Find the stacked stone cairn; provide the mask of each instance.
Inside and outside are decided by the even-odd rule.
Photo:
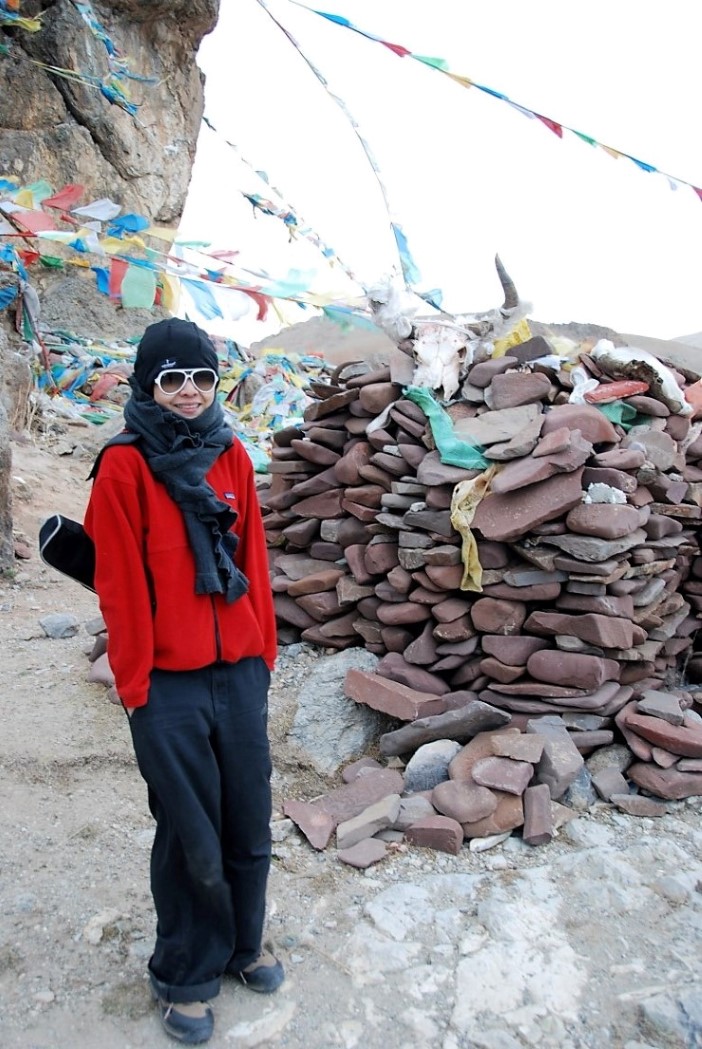
[[[571,403],[572,373],[554,362],[552,346],[540,336],[470,366],[459,397],[446,407],[457,437],[476,445],[496,468],[470,525],[482,577],[478,590],[464,590],[463,538],[451,524],[454,487],[485,472],[443,464],[425,412],[402,392],[412,377],[402,362],[378,369],[359,362],[337,368],[328,384],[313,384],[304,424],[275,433],[270,487],[261,494],[281,643],[303,640],[333,650],[362,646],[380,658],[375,672],[349,670],[345,695],[402,723],[381,736],[378,749],[388,768],[369,758],[353,765],[346,784],[317,802],[289,801],[285,810],[317,848],[324,848],[334,830],[349,862],[370,863],[398,830],[413,842],[457,853],[465,839],[481,839],[520,828],[527,843],[550,841],[567,801],[588,770],[588,788],[627,811],[649,815],[665,810],[660,800],[702,795],[702,719],[684,669],[701,671],[694,644],[702,601],[702,557],[698,546],[702,498],[702,424],[671,410],[655,388],[617,383],[584,351],[578,361],[598,381],[597,402],[626,403],[638,413],[630,429],[615,423],[595,403]],[[683,393],[698,376],[672,371]]]

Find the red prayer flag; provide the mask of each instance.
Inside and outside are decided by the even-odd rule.
[[[257,304],[258,308],[257,321],[262,321],[266,319],[268,311],[269,298],[261,293],[249,289],[239,288],[239,290],[252,298]]]
[[[77,205],[84,192],[85,187],[78,184],[68,184],[56,194],[49,198],[43,199],[42,205],[63,210],[69,210]]]
[[[696,187],[697,186],[692,186],[692,188],[702,202],[702,188]]]
[[[82,227],[84,223],[75,218],[69,211],[61,211],[59,218],[64,222],[68,224],[78,228]]]
[[[109,287],[109,296],[112,300],[121,298],[121,286],[128,267],[128,263],[122,259],[112,258],[110,262]]]
[[[56,228],[53,218],[41,211],[16,211],[11,214],[14,222],[32,233],[36,233],[48,230],[55,230]]]
[[[240,250],[222,249],[223,250],[213,251],[210,254],[214,257],[223,261],[230,261],[240,254]]]
[[[39,252],[33,249],[18,249],[17,253],[27,267],[39,260],[40,256]]]
[[[533,114],[540,120],[554,133],[561,139],[563,135],[563,129],[561,125],[547,117],[537,113]]]
[[[410,51],[401,45],[395,44],[389,42],[383,41],[378,41],[384,46],[400,57],[405,57],[411,55]]]

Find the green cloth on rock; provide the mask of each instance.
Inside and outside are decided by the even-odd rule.
[[[483,470],[491,464],[483,455],[480,447],[456,436],[452,420],[446,411],[441,407],[427,388],[410,386],[403,391],[405,397],[418,405],[428,417],[434,441],[442,463],[470,470],[478,469]]]

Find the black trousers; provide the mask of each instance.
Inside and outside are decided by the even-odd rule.
[[[231,664],[220,663],[194,671],[152,671],[148,705],[135,709],[129,721],[139,770],[147,784],[149,806],[157,825],[151,858],[151,888],[157,916],[157,940],[149,965],[151,983],[165,1001],[179,1002],[210,999],[217,994],[225,968],[242,969],[256,958],[260,950],[264,924],[266,887],[270,864],[271,766],[267,726],[267,694],[271,676],[262,658],[254,657]]]

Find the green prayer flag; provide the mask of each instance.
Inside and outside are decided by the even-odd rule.
[[[593,138],[582,133],[577,131],[572,131],[575,135],[588,144],[593,145],[597,145],[597,141]]]
[[[445,59],[438,57],[424,56],[412,53],[412,57],[417,60],[432,67],[445,72],[449,72],[449,67],[448,63]]]
[[[639,420],[637,418],[638,414],[636,410],[633,406],[626,404],[620,400],[596,405],[600,412],[614,424],[619,425],[626,430],[637,424]]]
[[[483,470],[491,464],[482,454],[480,447],[456,436],[451,418],[445,410],[441,407],[427,388],[411,386],[404,390],[404,396],[420,406],[429,420],[433,438],[442,463],[460,467],[470,470],[475,469]]]
[[[153,307],[156,293],[156,273],[152,270],[139,266],[128,265],[120,288],[123,308],[144,308],[149,309]]]
[[[23,307],[22,314],[22,338],[27,342],[33,342],[35,333],[32,326],[28,310]]]
[[[39,205],[43,200],[53,196],[54,191],[50,184],[45,180],[40,180],[24,186],[23,189],[31,191],[35,205]]]

